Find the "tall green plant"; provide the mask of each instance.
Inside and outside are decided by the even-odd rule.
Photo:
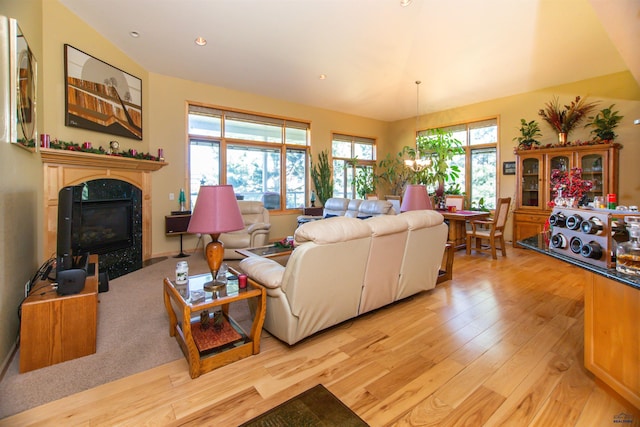
[[[377,185],[377,178],[374,173],[373,169],[369,167],[360,167],[357,171],[355,182],[356,192],[359,198],[365,199],[367,195],[375,193]]]
[[[384,159],[380,161],[376,170],[378,173],[376,175],[378,182],[382,182],[387,183],[391,195],[402,195],[402,193],[406,183],[410,180],[411,172],[405,165],[403,158],[405,152],[404,150],[397,153],[397,154],[394,158],[389,152]]]
[[[455,155],[464,153],[461,142],[454,137],[452,132],[441,129],[431,129],[425,134],[420,134],[416,142],[422,157],[427,157],[430,161],[430,166],[417,173],[418,183],[436,187],[436,193],[441,196],[444,192],[444,184],[448,181],[455,181],[459,176],[460,171],[458,166],[449,164]]]
[[[323,150],[318,156],[317,164],[314,164],[313,157],[311,155],[311,165],[310,172],[314,185],[317,196],[321,204],[324,206],[326,200],[333,196],[333,188],[334,186],[332,169],[329,161],[328,150]]]

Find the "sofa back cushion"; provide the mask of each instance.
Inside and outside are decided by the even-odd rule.
[[[359,311],[359,315],[391,303],[396,299],[400,270],[408,232],[407,222],[401,217],[394,215],[384,215],[367,219],[363,222],[370,227],[372,234],[371,245],[367,261]]]
[[[267,209],[265,209],[263,203],[260,201],[248,201],[242,200],[237,202],[242,216],[245,227],[257,223],[269,223],[269,213]]]
[[[435,286],[439,269],[442,259],[447,238],[448,228],[441,213],[431,210],[423,210],[419,211],[410,211],[397,215],[408,223],[408,234],[402,262],[396,299],[401,299],[421,291],[431,289]]]
[[[303,224],[297,228],[294,234],[294,239],[297,246],[301,245],[307,242],[312,242],[322,245],[333,243],[346,241],[359,238],[369,237],[371,234],[371,228],[361,221],[343,216],[338,216],[319,221],[315,221]]]
[[[370,217],[375,216],[395,214],[396,213],[394,210],[391,202],[386,200],[364,200],[359,204],[359,208],[358,217]]]
[[[345,216],[349,217],[354,218],[358,217],[359,212],[359,208],[363,200],[359,199],[351,199],[349,202],[347,210],[345,214]]]
[[[283,275],[281,289],[285,295],[292,314],[296,320],[295,336],[287,336],[287,342],[293,342],[320,330],[357,316],[367,256],[370,248],[371,230],[362,220],[344,217],[338,217],[303,224],[295,231],[296,248],[290,256]]]
[[[323,216],[327,217],[327,215],[336,216],[344,216],[348,206],[349,199],[345,198],[330,198],[325,201],[323,212]]]

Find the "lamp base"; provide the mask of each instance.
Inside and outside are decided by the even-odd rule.
[[[219,234],[210,234],[212,241],[208,243],[205,249],[205,254],[209,268],[211,272],[212,276],[212,282],[215,281],[218,272],[222,264],[224,257],[224,246],[222,242],[218,241]]]

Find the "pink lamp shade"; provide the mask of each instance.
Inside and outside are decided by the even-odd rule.
[[[431,210],[432,206],[431,201],[427,193],[426,186],[424,185],[407,185],[400,210],[403,212],[414,210]]]
[[[232,185],[219,185],[217,186],[201,186],[198,195],[195,206],[192,213],[188,228],[188,233],[218,234],[243,229],[244,224]]]

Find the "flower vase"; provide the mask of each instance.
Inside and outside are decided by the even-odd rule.
[[[566,145],[567,141],[567,133],[565,132],[562,132],[558,133],[558,141],[560,145]]]

